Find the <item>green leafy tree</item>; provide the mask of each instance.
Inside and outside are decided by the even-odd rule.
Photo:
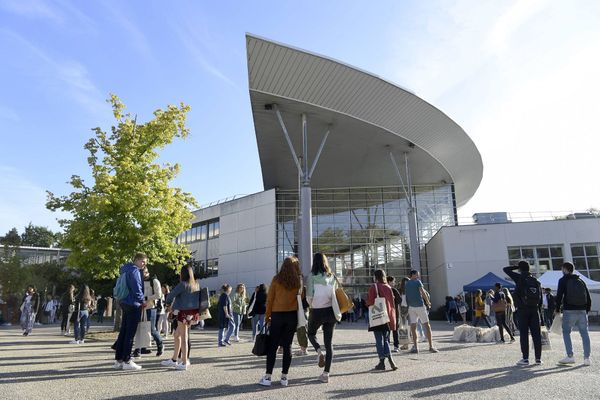
[[[61,244],[72,251],[66,263],[92,273],[97,278],[108,278],[117,276],[120,265],[129,260],[137,250],[147,253],[151,261],[164,263],[175,269],[184,264],[190,253],[184,245],[175,243],[173,238],[191,226],[192,215],[190,208],[197,205],[193,197],[180,189],[170,187],[168,182],[176,176],[180,169],[178,164],[159,164],[155,162],[160,150],[177,138],[186,138],[189,133],[185,123],[189,106],[183,104],[156,110],[153,119],[144,124],[137,124],[136,119],[124,113],[125,106],[115,95],[111,95],[110,101],[117,123],[108,134],[99,128],[93,129],[95,135],[84,146],[89,153],[88,162],[94,183],[89,187],[79,175],[73,175],[70,181],[75,191],[66,196],[58,197],[48,191],[47,208],[54,211],[60,209],[72,214],[72,219],[58,220],[64,231]]]
[[[21,237],[18,232],[16,228],[12,228],[6,235],[0,238],[0,243],[4,245],[13,246],[20,246],[21,244]]]
[[[31,223],[29,223],[24,232],[21,236],[21,246],[50,247],[56,245],[56,234],[47,228],[42,226],[36,226]]]

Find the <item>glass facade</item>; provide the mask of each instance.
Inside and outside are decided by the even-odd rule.
[[[573,258],[573,263],[576,269],[582,274],[593,280],[600,281],[600,243],[581,243],[577,244],[571,244],[571,250]]]
[[[179,235],[176,239],[176,243],[184,244],[188,244],[193,242],[216,238],[219,236],[220,230],[220,222],[218,218],[213,220],[200,222],[193,224],[191,228],[185,231]]]
[[[347,287],[355,287],[355,293],[366,291],[366,287],[372,282],[373,271],[380,268],[384,269],[388,275],[399,277],[406,276],[410,269],[410,251],[408,225],[408,207],[403,189],[396,187],[372,187],[366,188],[332,189],[312,189],[313,251],[324,253],[328,258],[332,269]],[[435,186],[415,186],[414,190],[419,238],[421,249],[442,226],[456,225],[456,217],[452,184]],[[298,190],[278,190],[276,195],[277,209],[277,243],[278,265],[288,256],[297,254],[298,248],[297,238]],[[422,269],[423,279],[427,282],[427,266],[422,256]]]
[[[560,271],[564,262],[563,253],[563,248],[561,244],[557,244],[553,245],[519,246],[507,247],[509,262],[510,265],[517,265],[519,261],[524,260],[528,261],[533,270],[532,273],[539,277],[550,270]]]

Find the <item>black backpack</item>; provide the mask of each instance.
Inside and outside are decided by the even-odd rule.
[[[542,296],[541,284],[536,278],[529,274],[523,277],[522,278],[519,287],[519,296],[525,306],[530,307],[538,307],[541,302]]]
[[[566,284],[565,303],[572,306],[586,306],[588,302],[586,287],[585,282],[578,277],[572,278],[567,280]]]

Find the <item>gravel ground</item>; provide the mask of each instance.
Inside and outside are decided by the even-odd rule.
[[[0,399],[176,399],[221,398],[234,395],[236,399],[251,399],[394,398],[437,398],[446,399],[495,398],[594,399],[600,399],[600,362],[588,367],[581,366],[581,340],[578,333],[572,334],[578,364],[572,367],[559,367],[555,363],[564,356],[562,337],[552,335],[554,349],[544,353],[544,366],[522,368],[513,366],[520,357],[519,344],[471,344],[451,342],[452,326],[439,322],[433,323],[436,346],[441,350],[438,354],[422,353],[415,355],[404,352],[394,356],[400,370],[379,372],[371,370],[377,362],[373,337],[362,323],[343,324],[335,331],[335,352],[330,381],[327,385],[316,380],[321,371],[316,364],[316,352],[303,357],[294,357],[289,375],[290,385],[282,388],[278,383],[280,359],[276,366],[273,386],[267,389],[255,384],[264,372],[265,359],[252,356],[248,331],[240,336],[247,341],[225,348],[216,348],[216,331],[192,331],[192,365],[188,371],[177,371],[159,366],[160,359],[152,354],[140,359],[143,370],[133,372],[112,370],[113,354],[108,340],[90,340],[82,345],[69,345],[69,339],[57,334],[58,326],[37,326],[31,336],[23,337],[17,327],[0,327]],[[592,356],[600,350],[600,331],[595,326],[592,337]],[[172,342],[168,339],[166,357],[172,353]],[[106,326],[93,326],[92,331],[106,331]]]

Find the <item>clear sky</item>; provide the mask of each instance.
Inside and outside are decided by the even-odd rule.
[[[140,121],[149,118],[153,109],[182,101],[192,106],[189,116],[190,138],[168,147],[161,159],[179,162],[183,169],[174,184],[192,193],[201,204],[238,194],[249,194],[263,190],[249,100],[244,33],[248,32],[338,59],[403,85],[445,112],[465,129],[482,153],[485,174],[477,194],[459,212],[461,219],[484,211],[566,211],[600,207],[600,191],[598,159],[600,118],[600,1],[380,1],[376,2],[342,1],[241,1],[219,2],[187,1],[133,1],[0,0],[0,235],[15,225],[20,230],[30,222],[57,230],[56,215],[45,210],[45,189],[62,195],[71,190],[66,182],[72,174],[88,175],[83,146],[95,126],[109,129],[113,118],[105,101],[111,91],[117,94]]]

